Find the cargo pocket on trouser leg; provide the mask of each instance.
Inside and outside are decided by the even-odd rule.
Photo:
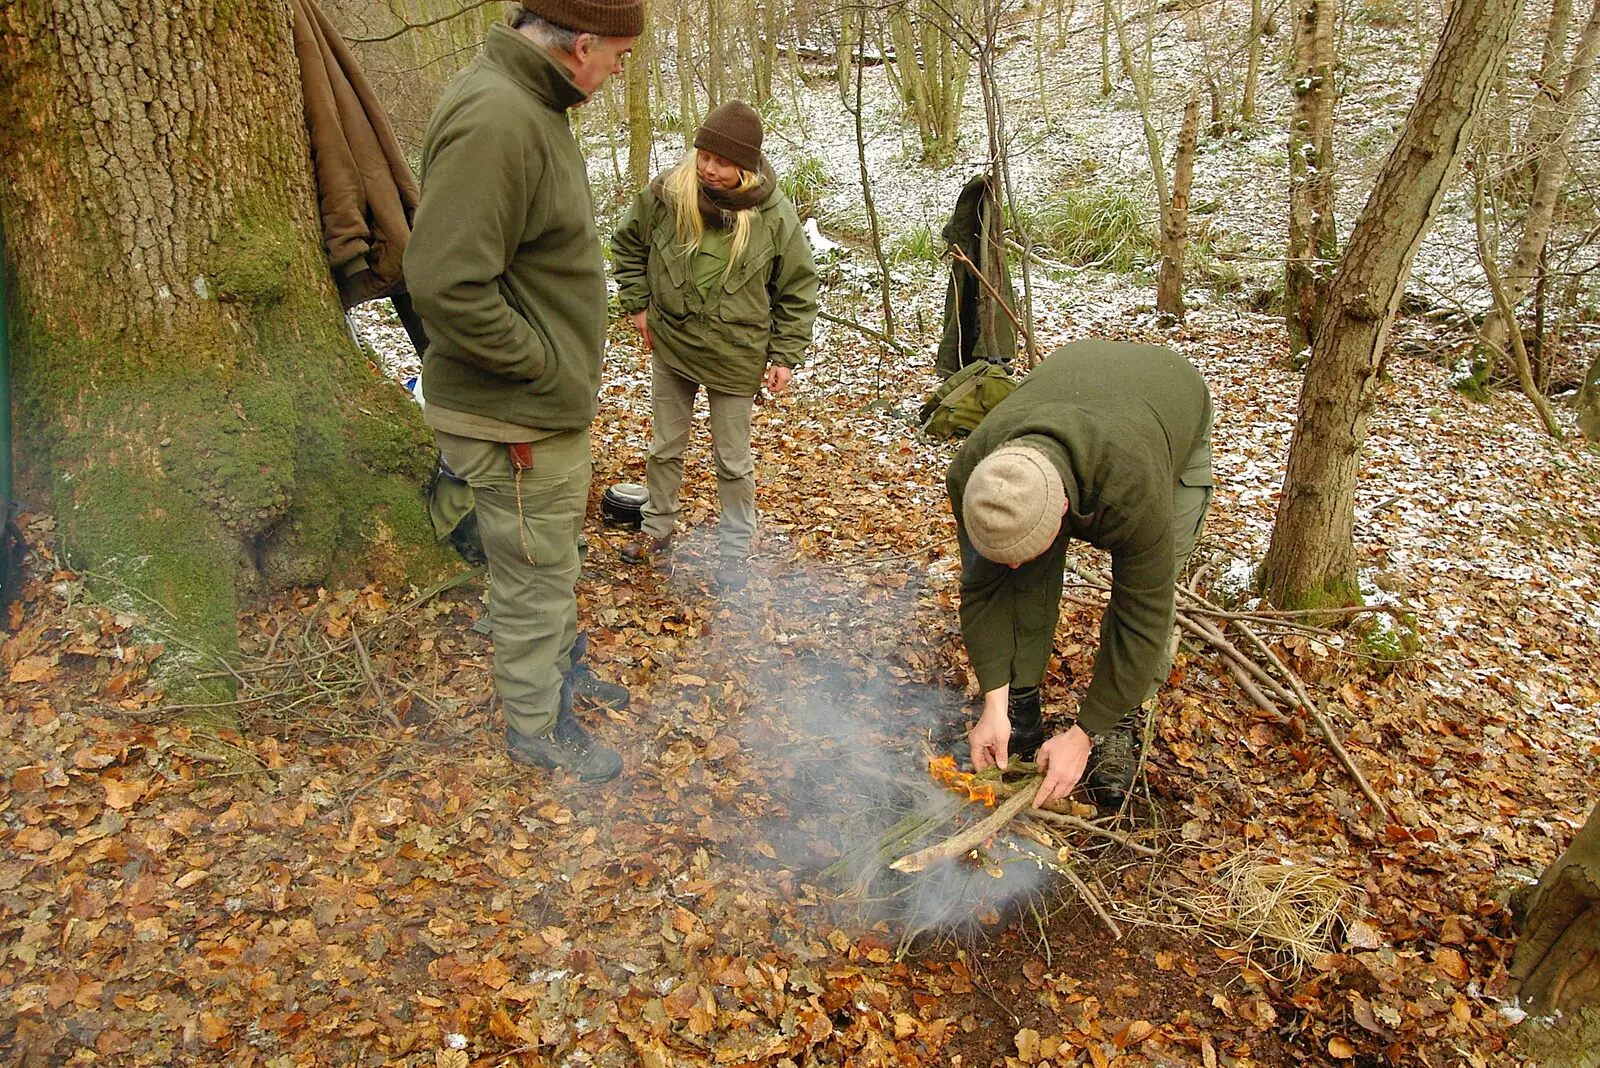
[[[491,611],[494,621],[494,672],[496,685],[508,723],[522,734],[542,734],[554,727],[561,685],[576,634],[577,613],[573,590],[579,571],[577,544],[591,480],[586,433],[577,445],[550,440],[533,443],[533,465],[518,478],[507,460],[505,470],[495,476],[493,488],[477,486],[480,522],[491,565]]]

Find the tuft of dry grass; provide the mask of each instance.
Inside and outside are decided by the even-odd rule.
[[[1231,938],[1244,937],[1273,951],[1295,975],[1334,948],[1339,924],[1359,911],[1356,888],[1332,872],[1312,865],[1289,862],[1257,852],[1243,852],[1206,873],[1204,886],[1170,898],[1195,917],[1202,926],[1227,933]]]

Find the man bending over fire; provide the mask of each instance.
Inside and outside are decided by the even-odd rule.
[[[1084,340],[1059,348],[1029,373],[1016,390],[986,415],[953,460],[946,479],[962,551],[961,631],[983,695],[983,713],[968,738],[975,770],[1035,756],[1044,774],[1036,805],[1067,796],[1083,777],[1098,805],[1118,806],[1132,785],[1141,746],[1135,714],[1170,672],[1176,581],[1194,547],[1213,493],[1209,437],[1213,413],[1206,383],[1194,365],[1163,346]],[[1079,704],[1077,724],[1045,740],[1039,691],[1057,626],[1067,545],[1074,537],[1111,553],[1113,582],[1090,683]]]

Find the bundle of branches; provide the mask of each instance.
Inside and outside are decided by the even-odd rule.
[[[1035,764],[1013,760],[1004,772],[992,768],[977,774],[959,771],[952,757],[927,753],[927,781],[901,783],[895,796],[879,799],[901,818],[876,833],[857,837],[856,844],[823,874],[854,881],[847,897],[902,922],[902,952],[922,935],[957,931],[975,920],[994,923],[1007,908],[1038,908],[1064,887],[1090,907],[1116,938],[1123,932],[1091,884],[1099,881],[1087,866],[1099,864],[1108,849],[1154,858],[1155,850],[1084,816],[1094,810],[1056,801],[1039,810],[1031,806],[1041,777]]]
[[[263,651],[222,664],[225,670],[200,676],[204,678],[232,678],[237,686],[233,700],[200,705],[167,704],[151,711],[157,715],[209,712],[238,717],[240,723],[267,719],[307,726],[343,735],[368,733],[386,728],[402,730],[401,718],[416,701],[442,712],[434,700],[398,667],[406,659],[393,654],[412,633],[420,609],[444,592],[482,575],[484,567],[457,574],[398,605],[368,612],[360,623],[348,611],[336,626],[323,626],[331,599],[318,599],[307,612],[282,612]]]
[[[1374,817],[1385,825],[1395,822],[1392,815],[1343,744],[1336,727],[1311,696],[1303,680],[1263,636],[1269,633],[1286,631],[1320,640],[1333,637],[1335,632],[1308,620],[1375,612],[1397,613],[1397,609],[1384,605],[1304,610],[1227,611],[1188,587],[1178,585],[1177,625],[1184,634],[1217,653],[1224,667],[1247,697],[1273,721],[1299,734],[1305,726],[1293,713],[1304,713],[1373,807]],[[1103,572],[1094,573],[1069,563],[1080,585],[1110,593],[1110,577]],[[1238,643],[1226,636],[1230,629],[1242,639]]]

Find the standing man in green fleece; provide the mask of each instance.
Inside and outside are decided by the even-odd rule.
[[[1036,755],[1044,773],[1036,805],[1067,796],[1087,770],[1090,791],[1101,804],[1118,805],[1132,785],[1141,745],[1132,714],[1152,695],[1169,672],[1177,577],[1194,547],[1213,493],[1209,435],[1213,416],[1207,385],[1194,365],[1163,346],[1085,340],[1060,347],[1031,372],[1014,392],[987,414],[951,463],[946,481],[962,551],[961,630],[985,705],[968,741],[976,770]],[[1078,724],[1045,741],[1039,691],[1057,627],[1067,545],[1074,537],[1111,553],[1113,579],[1091,681],[1079,705]]]
[[[423,147],[421,199],[405,259],[405,276],[431,341],[422,362],[425,414],[448,466],[472,487],[491,580],[495,683],[505,717],[508,753],[516,763],[569,768],[585,781],[604,781],[617,776],[622,764],[617,752],[593,740],[572,715],[572,677],[580,668],[574,587],[580,568],[578,549],[591,478],[589,427],[597,411],[607,318],[604,262],[582,157],[567,116],[617,72],[643,25],[642,0],[524,0],[504,24],[491,27],[481,54],[452,81],[430,119]]]

